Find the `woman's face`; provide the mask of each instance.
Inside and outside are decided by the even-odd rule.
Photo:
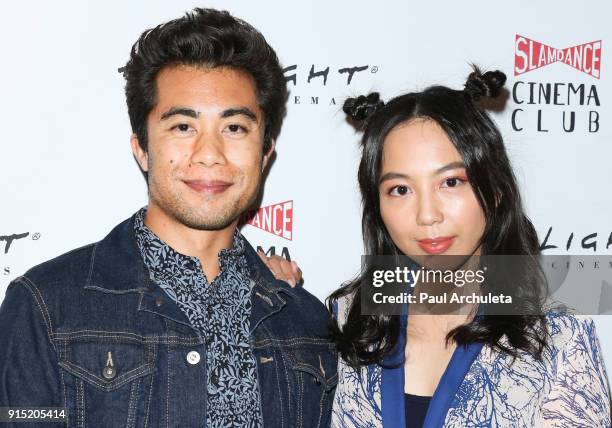
[[[447,255],[476,255],[480,253],[480,241],[485,229],[486,222],[484,213],[467,178],[466,170],[461,156],[443,129],[432,120],[417,119],[395,127],[386,137],[383,149],[382,170],[379,182],[380,208],[383,221],[396,246],[406,255],[413,257],[442,254]]]

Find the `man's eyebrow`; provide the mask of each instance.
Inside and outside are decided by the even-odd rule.
[[[252,110],[247,107],[237,107],[235,108],[230,108],[223,111],[220,115],[221,118],[226,118],[238,115],[242,115],[245,116],[252,121],[256,123],[258,122],[257,116]]]
[[[191,108],[187,107],[175,106],[177,107],[172,107],[161,115],[160,120],[161,121],[165,120],[175,115],[180,115],[187,116],[193,118],[198,118],[201,113]]]
[[[436,176],[437,175],[447,171],[461,168],[465,168],[465,164],[461,161],[455,161],[443,166],[435,171]],[[388,172],[382,176],[379,180],[379,184],[381,184],[385,181],[399,178],[402,179],[410,179],[410,176],[406,174],[395,172]]]

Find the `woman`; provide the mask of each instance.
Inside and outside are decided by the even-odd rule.
[[[540,250],[535,229],[524,213],[518,189],[498,128],[477,103],[483,97],[497,97],[506,81],[505,75],[498,71],[481,74],[477,69],[469,76],[463,91],[437,86],[397,97],[385,104],[374,94],[347,100],[343,110],[363,131],[362,145],[363,151],[358,177],[363,200],[362,224],[366,255],[406,255],[417,261],[432,255],[520,255],[534,260],[520,272],[522,280],[495,286],[514,287],[516,315],[495,315],[476,307],[466,315],[419,315],[409,308],[407,316],[361,315],[361,286],[368,281],[367,271],[332,294],[327,302],[337,321],[334,333],[340,355],[339,378],[334,404],[332,425],[339,427],[457,427],[610,426],[610,393],[593,321],[561,311],[545,311],[540,272],[534,261]],[[292,269],[275,264],[275,271]]]

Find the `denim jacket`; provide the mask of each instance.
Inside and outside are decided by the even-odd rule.
[[[205,425],[206,386],[205,347],[202,337],[172,300],[150,280],[136,244],[132,217],[119,225],[102,241],[75,250],[35,267],[9,285],[0,310],[0,406],[25,407],[61,407],[66,408],[68,427],[200,427]],[[247,243],[246,254],[253,281],[251,324],[251,346],[257,362],[263,420],[266,427],[321,427],[329,425],[334,392],[337,381],[337,353],[328,337],[329,315],[319,300],[301,288],[292,289],[286,283],[276,280]],[[41,427],[62,426],[66,424],[40,423]],[[112,374],[107,372],[111,355]]]

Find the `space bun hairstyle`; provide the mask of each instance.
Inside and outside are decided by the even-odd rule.
[[[539,242],[534,226],[524,212],[517,182],[509,161],[500,131],[484,109],[481,99],[498,97],[502,92],[507,77],[500,71],[482,72],[474,65],[462,90],[458,90],[443,86],[431,86],[423,91],[400,95],[385,103],[377,93],[347,99],[343,106],[348,121],[356,126],[363,134],[361,141],[362,154],[358,172],[358,179],[362,200],[362,231],[366,255],[396,255],[402,253],[392,240],[382,219],[379,203],[379,180],[382,168],[383,148],[386,136],[397,126],[416,120],[432,121],[444,131],[461,156],[465,165],[468,180],[485,215],[486,225],[481,241],[481,252],[486,255],[524,255],[534,260],[528,271],[522,272],[524,281],[509,283],[497,282],[489,288],[495,294],[505,293],[514,296],[512,316],[486,314],[452,330],[446,338],[460,344],[482,342],[515,356],[518,350],[524,350],[538,359],[547,342],[547,336],[543,308],[546,292],[541,270],[531,266],[538,266]],[[361,315],[361,285],[368,282],[367,273],[373,266],[363,266],[363,273],[334,292],[327,301],[329,309],[333,310],[338,300],[347,295],[350,303],[345,321],[341,328],[336,322],[333,332],[338,351],[346,362],[354,367],[376,363],[380,365],[397,344],[401,323],[396,315]]]
[[[384,106],[384,102],[381,100],[378,92],[374,92],[367,95],[368,96],[363,95],[353,98],[348,98],[344,103],[342,109],[347,116],[348,120],[358,127],[363,127],[367,119]]]
[[[507,79],[505,74],[498,70],[482,73],[478,67],[473,64],[473,70],[469,75],[464,86],[464,94],[469,98],[476,103],[483,97],[494,98],[498,97],[501,93]],[[345,100],[342,109],[347,116],[347,120],[359,129],[364,127],[368,119],[375,113],[383,108],[385,104],[380,98],[379,92],[373,92],[366,95],[360,95],[356,97],[352,97]]]
[[[483,74],[477,66],[473,66],[473,70],[469,75],[465,84],[464,92],[476,102],[480,100],[480,98],[485,97],[495,98],[500,95],[506,81],[506,75],[502,72],[498,70],[494,71],[488,71]]]

